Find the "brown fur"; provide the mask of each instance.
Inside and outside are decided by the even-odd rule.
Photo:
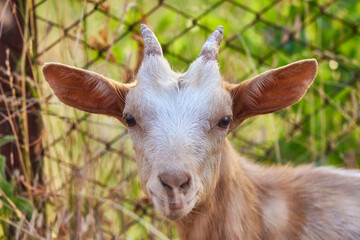
[[[216,186],[214,194],[202,204],[194,209],[189,215],[175,223],[181,239],[257,239],[261,239],[261,212],[259,198],[257,195],[255,185],[250,182],[247,175],[241,167],[234,162],[231,161],[233,152],[229,148],[229,143],[226,141],[223,149],[220,170],[220,176]],[[237,224],[228,224],[230,222]]]
[[[286,166],[266,168],[259,166],[240,158],[232,148],[229,142],[225,141],[222,154],[220,176],[214,194],[201,205],[195,208],[188,216],[175,222],[176,227],[181,239],[215,239],[266,239],[270,240],[293,239],[360,239],[359,221],[360,215],[360,177],[343,177],[331,172],[336,170],[328,168],[314,168],[310,166],[303,166],[296,168]],[[351,211],[342,211],[342,205],[349,202],[357,203],[357,207],[353,207],[354,213],[350,215]],[[270,219],[266,221],[264,211],[270,211]],[[339,216],[339,222],[335,222],[331,217]],[[348,225],[340,225],[352,222],[354,228]],[[286,207],[281,207],[283,201]],[[287,217],[281,216],[287,212]]]

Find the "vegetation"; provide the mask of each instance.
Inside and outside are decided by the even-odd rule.
[[[292,107],[270,115],[256,117],[245,121],[230,137],[234,146],[245,156],[267,164],[281,163],[327,165],[350,168],[359,168],[360,122],[360,47],[360,2],[356,0],[319,0],[315,1],[287,0],[280,1],[224,0],[166,0],[162,1],[98,0],[63,0],[36,0],[34,6],[36,12],[37,46],[29,51],[34,60],[32,67],[35,71],[33,90],[40,105],[43,124],[44,166],[44,184],[32,191],[45,205],[46,209],[37,209],[31,197],[18,195],[15,184],[19,177],[14,175],[9,182],[4,177],[4,158],[0,156],[0,233],[1,239],[12,239],[16,237],[27,239],[176,239],[176,233],[171,224],[157,214],[139,186],[133,152],[126,128],[114,119],[78,111],[62,104],[53,95],[41,73],[41,65],[46,62],[58,62],[85,68],[105,75],[118,81],[131,81],[141,61],[143,47],[139,33],[139,22],[146,23],[156,34],[163,47],[165,55],[175,70],[184,71],[199,53],[202,45],[212,31],[219,25],[223,25],[225,30],[224,40],[220,52],[219,61],[224,79],[230,82],[239,82],[266,70],[306,58],[316,58],[319,63],[319,71],[315,82],[302,101]],[[0,136],[0,145],[10,137]]]

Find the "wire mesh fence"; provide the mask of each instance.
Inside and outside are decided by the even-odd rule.
[[[74,1],[36,0],[28,10],[35,13],[37,33],[37,43],[33,54],[35,74],[33,84],[38,96],[36,100],[40,103],[44,132],[43,136],[44,152],[44,187],[46,191],[40,196],[46,204],[46,215],[40,211],[33,219],[45,218],[47,223],[42,235],[55,238],[106,239],[157,239],[176,238],[176,234],[170,224],[155,213],[149,201],[141,191],[137,178],[136,165],[126,129],[114,119],[89,114],[64,106],[53,96],[40,71],[44,62],[59,62],[95,71],[118,81],[133,82],[142,60],[143,48],[140,32],[140,23],[145,23],[154,31],[162,45],[164,54],[175,70],[182,71],[196,58],[205,40],[218,25],[223,25],[225,30],[223,42],[220,49],[219,62],[224,79],[230,82],[240,82],[266,70],[305,58],[316,58],[319,63],[319,71],[315,82],[302,101],[291,108],[266,116],[261,116],[246,120],[230,137],[234,145],[242,154],[258,161],[278,163],[313,163],[317,165],[329,164],[352,168],[358,167],[360,152],[359,148],[360,96],[360,49],[358,45],[360,38],[360,2],[353,0],[320,0],[316,1],[284,0],[267,1],[227,0],[190,0],[129,1],[96,0]],[[36,231],[29,221],[23,228]],[[8,118],[0,118],[0,127]]]

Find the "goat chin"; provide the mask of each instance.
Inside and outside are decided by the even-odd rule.
[[[198,198],[197,196],[193,197],[189,200],[184,199],[184,200],[173,201],[163,200],[160,198],[154,195],[151,196],[152,201],[154,204],[157,211],[166,218],[173,221],[178,220],[180,220],[188,215],[194,208],[197,202]]]

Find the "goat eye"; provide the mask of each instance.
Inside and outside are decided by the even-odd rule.
[[[226,116],[222,118],[218,121],[217,125],[218,127],[226,129],[229,125],[230,123],[230,117]]]
[[[136,125],[137,123],[135,119],[132,115],[126,115],[125,120],[127,124],[128,127],[132,127]]]

